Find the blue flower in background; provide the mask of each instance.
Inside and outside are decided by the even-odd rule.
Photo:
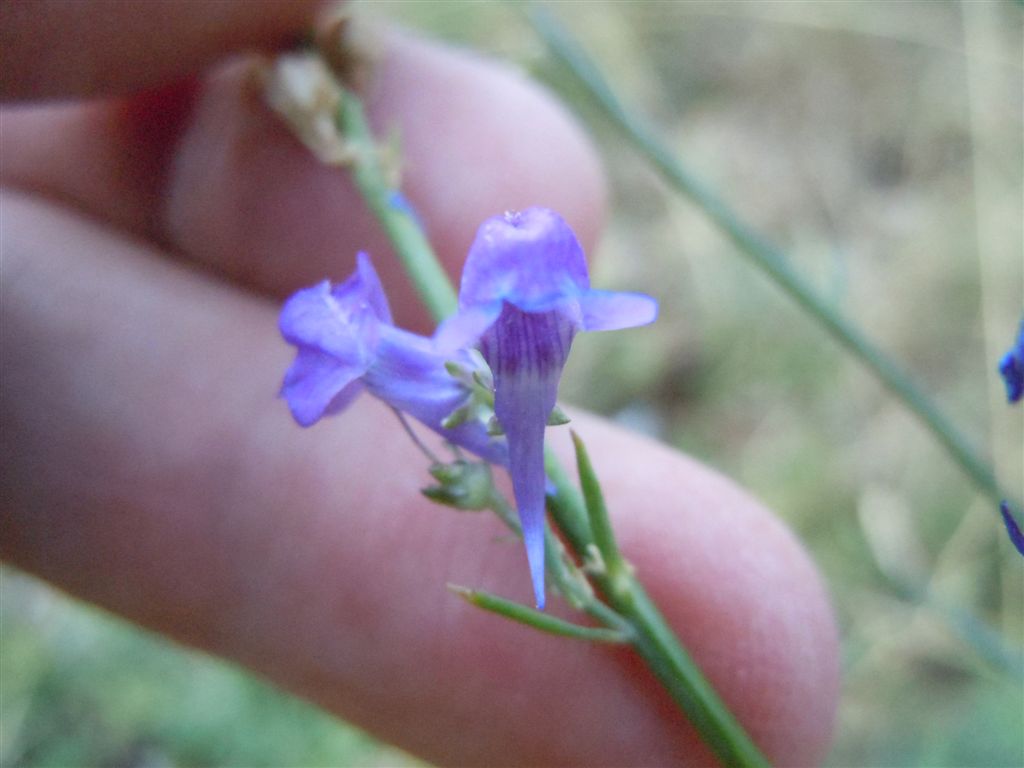
[[[447,429],[441,423],[466,403],[471,393],[464,383],[447,371],[446,363],[454,361],[471,370],[474,364],[466,351],[440,348],[434,340],[395,328],[381,283],[367,255],[359,253],[355,273],[337,287],[325,281],[292,295],[281,310],[279,325],[284,339],[297,347],[296,359],[286,374],[281,391],[297,423],[307,428],[324,416],[342,411],[363,389],[391,406],[410,415],[450,441],[490,462],[503,465],[508,463],[506,444],[488,434],[486,424],[471,419]]]
[[[1024,535],[1011,513],[1009,503],[1004,500],[1000,506],[1000,511],[1011,542],[1020,554],[1024,556]]]
[[[443,324],[437,336],[448,347],[462,347],[477,342],[494,375],[494,412],[508,440],[509,467],[524,537],[537,606],[543,608],[545,601],[544,574],[545,487],[544,430],[556,400],[558,383],[575,334],[580,331],[613,330],[651,323],[657,315],[657,302],[648,295],[591,290],[584,254],[572,230],[561,217],[548,209],[532,208],[491,218],[483,223],[469,252],[462,277],[458,313]]]
[[[1006,388],[1007,398],[1010,403],[1015,403],[1024,397],[1024,319],[1022,319],[1016,340],[1012,347],[1001,359],[999,365],[999,371],[1003,378]]]

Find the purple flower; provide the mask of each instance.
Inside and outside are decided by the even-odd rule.
[[[999,364],[999,371],[1004,380],[1008,402],[1015,403],[1024,397],[1024,319],[1022,319],[1016,340],[1012,347],[1002,358]]]
[[[538,608],[545,604],[544,573],[545,502],[544,431],[555,404],[558,384],[574,335],[579,331],[620,329],[653,322],[658,304],[648,295],[591,290],[583,250],[568,225],[550,209],[534,208],[489,219],[481,227],[469,253],[462,279],[458,310],[430,339],[395,328],[379,278],[365,254],[359,254],[356,273],[337,287],[325,281],[296,293],[284,304],[279,327],[286,340],[297,347],[297,357],[286,375],[281,392],[299,425],[310,426],[324,416],[341,411],[363,389],[487,461],[509,466]],[[490,396],[486,375],[474,375],[476,366],[469,348],[477,343],[494,376],[493,411],[506,437],[498,440],[487,433]]]
[[[522,527],[537,606],[543,608],[545,600],[544,578],[545,478],[543,451],[545,426],[555,404],[558,383],[574,336],[579,331],[620,329],[651,323],[657,315],[657,302],[647,295],[591,290],[583,251],[570,227],[555,212],[541,208],[534,208],[491,218],[483,223],[469,252],[462,277],[458,313],[440,328],[437,337],[452,346],[465,346],[479,340],[480,350],[492,369],[495,387],[495,414],[507,437],[511,478]]]
[[[296,359],[286,374],[281,391],[297,423],[306,427],[344,408],[364,389],[398,410],[407,413],[452,442],[495,464],[508,464],[506,443],[487,434],[487,424],[470,419],[448,429],[441,424],[467,401],[471,394],[467,386],[445,368],[452,361],[472,370],[472,358],[464,351],[445,348],[430,339],[394,327],[382,285],[367,255],[359,253],[355,273],[337,287],[325,281],[296,293],[283,306],[278,324],[285,339],[297,347]]]
[[[1000,507],[1000,511],[1011,542],[1020,554],[1024,556],[1024,535],[1011,513],[1008,501],[1002,501]]]

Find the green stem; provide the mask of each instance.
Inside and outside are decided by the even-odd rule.
[[[605,114],[641,155],[655,167],[672,187],[689,198],[728,236],[741,252],[772,279],[784,292],[817,321],[843,346],[863,363],[921,422],[976,485],[998,505],[1001,499],[1012,498],[999,484],[992,470],[967,439],[898,365],[873,344],[851,323],[843,318],[792,269],[783,253],[768,242],[737,216],[728,205],[684,167],[646,124],[623,106],[588,55],[547,10],[533,5],[528,11],[530,21],[555,57],[566,66]]]
[[[375,141],[360,100],[352,91],[342,88],[342,97],[338,113],[338,121],[352,155],[351,174],[363,198],[387,234],[397,255],[419,294],[435,320],[440,321],[452,314],[457,308],[456,294],[448,277],[436,256],[411,206],[399,189],[390,183],[380,160],[378,145]]]

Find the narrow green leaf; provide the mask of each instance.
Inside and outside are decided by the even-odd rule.
[[[627,643],[630,639],[627,633],[620,630],[596,627],[588,627],[572,623],[519,603],[513,602],[489,593],[449,584],[449,590],[476,606],[547,633],[586,641],[610,643]]]
[[[614,589],[621,576],[628,573],[629,568],[622,557],[615,540],[602,492],[584,443],[574,430],[571,434],[576,454],[577,470],[595,544],[601,556],[607,574],[609,585]]]
[[[588,545],[593,542],[590,526],[583,499],[574,482],[549,445],[545,447],[545,471],[555,488],[555,493],[547,496],[547,506],[560,532],[565,538],[571,550],[581,558],[585,555]]]

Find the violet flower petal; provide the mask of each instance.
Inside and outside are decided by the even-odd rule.
[[[433,337],[435,347],[441,352],[455,352],[475,345],[488,328],[496,321],[501,312],[502,302],[499,301],[462,310],[446,319],[440,324]]]
[[[461,279],[459,299],[460,309],[498,304],[503,301],[511,303],[525,311],[546,311],[589,288],[589,278],[582,248],[566,222],[554,212],[544,208],[531,208],[520,212],[511,212],[488,219],[481,226],[471,247]]]
[[[544,466],[544,432],[548,415],[554,403],[558,381],[557,374],[543,379],[532,379],[528,377],[504,377],[500,397],[496,393],[495,412],[500,423],[504,425],[509,454],[509,469],[521,525],[536,605],[541,611],[545,606],[545,506],[546,478]]]
[[[378,320],[387,325],[393,325],[393,320],[388,301],[382,285],[369,257],[365,252],[358,252],[357,257],[357,263],[356,272],[354,276],[355,282],[352,288],[348,288],[349,283],[353,281],[353,277],[340,286],[340,292],[350,291],[357,292],[359,297],[369,306]]]
[[[646,294],[590,290],[582,295],[579,300],[581,309],[583,330],[590,331],[603,331],[624,329],[649,324],[656,319],[658,311],[658,302]]]
[[[279,328],[286,341],[300,348],[318,349],[339,358],[355,362],[367,356],[365,349],[377,322],[374,316],[349,305],[345,296],[338,298],[339,287],[332,287],[328,281],[323,281],[317,285],[298,291],[285,302],[279,317]]]
[[[359,378],[365,371],[364,367],[346,364],[333,356],[313,349],[300,349],[293,364],[287,372],[280,393],[286,400],[296,422],[303,427],[309,427],[325,415],[340,411],[352,401],[362,388]]]

